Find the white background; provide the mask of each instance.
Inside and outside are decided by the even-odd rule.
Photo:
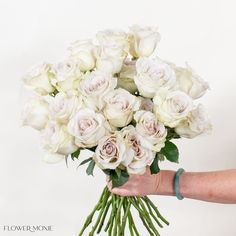
[[[207,171],[223,169],[236,168],[236,121],[236,70],[236,17],[235,12],[236,6],[234,0],[180,0],[176,1],[164,0],[142,0],[136,1],[120,0],[116,1],[106,0],[60,0],[42,0],[38,1],[26,0],[0,0],[0,159],[0,235],[6,236],[15,235],[27,236],[32,233],[8,232],[2,232],[2,225],[53,225],[55,231],[46,233],[37,233],[33,235],[68,236],[75,236],[82,225],[83,221],[95,203],[104,184],[104,176],[100,171],[96,171],[94,178],[86,176],[83,168],[76,172],[74,163],[70,163],[69,169],[62,163],[55,165],[49,165],[42,162],[42,152],[39,147],[38,133],[28,128],[20,128],[19,115],[21,100],[21,91],[20,78],[31,66],[42,61],[54,61],[62,59],[69,43],[78,39],[92,37],[96,31],[108,28],[117,28],[126,29],[130,25],[134,24],[159,26],[162,38],[158,51],[159,56],[183,66],[186,60],[210,83],[211,89],[202,101],[207,107],[211,116],[214,127],[212,135],[190,140],[182,140],[177,142],[181,153],[180,166],[189,171]],[[181,202],[172,197],[166,197],[154,196],[154,200],[172,224],[161,231],[162,236],[209,236],[236,235],[236,205],[228,205],[209,203],[186,199]],[[178,169],[178,165],[163,164],[161,168]]]

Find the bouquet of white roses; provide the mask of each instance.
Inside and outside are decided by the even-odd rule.
[[[65,61],[53,64],[45,63],[31,70],[24,78],[24,84],[35,92],[35,96],[25,106],[23,112],[23,124],[30,126],[40,131],[46,161],[53,162],[70,157],[74,160],[80,160],[80,151],[86,149],[93,152],[92,157],[82,161],[80,165],[87,164],[87,174],[92,176],[94,167],[98,166],[110,178],[113,187],[121,186],[127,182],[131,174],[143,175],[148,168],[153,175],[160,171],[158,163],[164,160],[178,163],[179,154],[176,145],[170,140],[181,137],[193,138],[211,129],[210,121],[202,105],[196,105],[194,101],[204,95],[209,85],[199,77],[189,66],[179,67],[153,55],[160,38],[157,28],[133,26],[128,33],[121,31],[109,30],[98,32],[95,40],[76,41],[68,49],[68,56]],[[103,226],[108,235],[125,235],[125,228],[128,220],[131,235],[139,235],[131,209],[136,209],[149,235],[159,235],[155,222],[162,228],[162,222],[169,224],[161,215],[156,207],[148,197],[123,197],[110,193],[106,186],[96,206],[87,219],[79,235],[83,234],[97,212],[98,216],[89,234],[100,233]]]

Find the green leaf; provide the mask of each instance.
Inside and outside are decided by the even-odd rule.
[[[179,152],[177,146],[173,143],[169,141],[167,141],[166,140],[165,145],[161,150],[160,153],[164,155],[169,161],[173,162],[178,163],[179,157]]]
[[[174,128],[169,128],[168,126],[167,131],[168,131],[166,139],[168,140],[175,139],[179,139],[180,137],[181,136],[176,133]]]
[[[96,164],[94,160],[91,160],[86,170],[86,172],[88,175],[92,175],[93,177],[93,173],[95,165]]]
[[[79,166],[83,165],[92,160],[92,157],[91,157],[87,159],[86,159],[79,164]]]
[[[71,154],[71,158],[74,162],[74,159],[78,159],[80,154],[80,149],[78,149],[78,150]]]
[[[158,165],[158,156],[156,156],[150,167],[151,174],[157,174],[160,170],[159,166]]]
[[[110,176],[112,173],[113,172],[115,172],[115,170],[107,169],[102,169],[102,170],[105,174]]]
[[[117,168],[116,167],[115,171],[118,177],[119,179],[121,175],[121,169]]]
[[[129,178],[129,174],[126,171],[122,170],[121,171],[121,172],[119,176],[118,176],[116,171],[112,172],[111,173],[110,178],[112,182],[112,188],[121,186],[127,182]]]

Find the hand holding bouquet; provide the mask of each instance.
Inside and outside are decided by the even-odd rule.
[[[190,66],[180,67],[153,55],[160,40],[160,35],[156,28],[133,26],[129,32],[107,30],[97,33],[96,40],[89,40],[77,41],[68,48],[68,56],[65,61],[53,64],[45,63],[30,71],[24,78],[25,85],[35,92],[35,97],[26,104],[23,113],[23,124],[30,126],[40,131],[46,161],[51,162],[71,158],[80,160],[80,151],[86,149],[93,152],[91,158],[81,161],[80,165],[87,164],[87,174],[91,176],[96,165],[109,177],[112,187],[118,187],[126,183],[131,175],[155,174],[160,171],[158,163],[165,160],[179,163],[179,153],[177,147],[171,140],[179,137],[193,138],[211,129],[211,124],[203,106],[195,103],[195,100],[203,96],[208,88],[208,84],[192,70]],[[130,235],[139,235],[131,210],[135,209],[150,235],[159,235],[155,224],[162,226],[161,222],[168,224],[156,207],[147,196],[123,197],[110,193],[106,186],[96,206],[87,219],[79,235],[83,234],[92,221],[97,212],[98,216],[89,234],[90,236],[101,232],[103,226],[108,235],[125,235],[125,230],[128,220]]]

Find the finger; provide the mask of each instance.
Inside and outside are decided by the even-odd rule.
[[[132,195],[130,191],[126,189],[120,188],[114,188],[110,191],[113,193],[120,196],[131,196]]]

